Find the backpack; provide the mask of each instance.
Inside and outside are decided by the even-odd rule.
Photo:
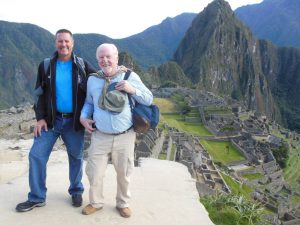
[[[79,84],[81,88],[85,91],[86,91],[86,76],[84,60],[80,57],[75,56],[76,62],[77,66],[78,64],[78,69],[82,71],[83,77],[82,79],[78,73],[78,76]],[[46,76],[49,68],[50,62],[50,58],[45,58],[43,62],[44,72]],[[44,83],[44,78],[42,76],[42,87]]]
[[[149,106],[141,104],[136,101],[134,106],[131,97],[128,93],[128,97],[132,113],[133,118],[133,123],[134,131],[138,133],[146,133],[151,127],[151,129],[155,129],[159,122],[159,114],[160,114],[158,106],[154,104],[152,104]],[[129,70],[128,69],[124,77],[124,80],[128,80],[131,71]]]
[[[78,67],[83,73],[86,78],[85,66],[84,61],[81,57],[76,57],[77,60],[76,61],[77,65],[79,65]],[[49,68],[50,62],[50,58],[45,58],[43,62],[44,66],[44,70],[45,74],[47,73]]]
[[[44,76],[42,76],[41,85],[37,88],[34,91],[34,97],[35,95],[34,102],[34,108],[36,107],[38,99],[38,97],[44,93],[43,88],[45,84],[45,80]],[[78,57],[76,57],[76,62],[78,66],[78,67],[82,72],[84,76],[84,79],[86,79],[86,75],[85,68],[84,60],[82,58]],[[45,76],[46,76],[49,69],[50,62],[50,58],[45,58],[43,62],[44,72]],[[80,86],[81,86],[83,90],[86,90],[86,82],[80,82]]]

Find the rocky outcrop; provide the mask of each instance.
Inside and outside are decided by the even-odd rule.
[[[24,103],[26,104],[19,105],[15,107],[12,107],[8,109],[0,111],[0,135],[2,139],[20,139],[20,138],[24,139],[28,139],[33,137],[32,134],[34,124],[36,123],[35,116],[34,112],[32,108],[32,105],[28,103]]]

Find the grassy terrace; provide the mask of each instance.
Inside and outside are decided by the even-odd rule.
[[[174,127],[182,131],[190,133],[193,135],[200,136],[212,136],[212,135],[205,127],[201,122],[187,122],[185,121],[185,117],[184,115],[180,115],[180,111],[178,106],[174,102],[174,100],[162,98],[154,98],[154,103],[158,105],[161,113],[160,124],[167,123],[170,127]],[[188,115],[187,113],[187,117],[191,118],[195,118],[199,117],[198,112],[196,109],[192,109]]]
[[[225,181],[226,183],[230,188],[233,193],[238,195],[242,195],[248,199],[252,199],[251,196],[251,194],[253,191],[249,186],[240,184],[240,183],[234,180],[229,176],[223,173],[221,173],[222,177]]]
[[[246,179],[252,181],[250,180],[255,180],[260,179],[264,177],[262,174],[258,173],[254,173],[252,174],[247,174],[243,175],[244,179],[245,177]]]
[[[298,145],[296,149],[290,149],[289,156],[287,163],[287,167],[284,170],[284,176],[286,181],[288,181],[288,183],[294,186],[298,185],[299,183],[300,182],[296,181],[300,179],[300,146]]]
[[[228,115],[232,114],[232,110],[229,108],[222,107],[218,107],[208,106],[210,107],[205,107],[204,111],[205,113],[205,115],[215,114],[224,115]]]
[[[212,135],[201,122],[186,122],[184,116],[177,114],[162,114],[162,119],[161,117],[162,122],[166,122],[170,127],[174,127],[180,130],[191,134],[197,136],[212,136]]]
[[[220,162],[225,165],[226,165],[230,162],[234,161],[245,160],[245,157],[228,141],[217,141],[205,140],[201,140],[200,142],[203,146],[209,153],[213,158],[214,161]]]
[[[284,177],[287,182],[294,187],[298,187],[296,186],[300,183],[298,181],[300,178],[300,146],[299,141],[293,140],[290,138],[286,139],[284,135],[280,134],[279,130],[275,129],[276,130],[272,130],[272,134],[285,140],[286,140],[290,147],[292,145],[296,146],[296,148],[289,147],[289,155],[286,168],[284,168]]]
[[[163,98],[155,98],[154,101],[154,103],[158,105],[160,109],[160,112],[163,113],[173,113],[178,112],[179,114],[176,104],[169,99]]]

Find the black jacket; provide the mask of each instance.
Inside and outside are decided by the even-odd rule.
[[[55,80],[56,76],[56,62],[58,58],[57,51],[51,59],[46,75],[44,69],[44,60],[39,64],[36,84],[35,89],[35,93],[37,98],[34,107],[36,117],[37,121],[45,119],[49,128],[52,128],[55,120],[57,110],[56,109],[56,84]],[[73,114],[74,124],[73,126],[75,130],[79,130],[84,128],[79,121],[81,110],[83,106],[85,100],[86,94],[86,89],[87,75],[91,73],[95,73],[96,71],[88,62],[84,60],[85,69],[85,74],[82,70],[78,62],[77,56],[74,54],[72,54],[72,58],[73,62],[72,67],[72,82],[73,104]]]

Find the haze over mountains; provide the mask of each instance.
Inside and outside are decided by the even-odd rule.
[[[253,33],[259,38],[271,40],[274,44],[282,46],[289,46],[300,47],[300,4],[300,0],[265,0],[260,4],[250,5],[239,8],[235,10],[235,13],[239,19],[249,26]]]
[[[298,19],[299,14],[290,14],[292,6],[295,13],[300,7],[297,1],[283,0],[266,0],[262,3],[252,6],[247,6],[236,10],[239,14],[235,16],[228,3],[222,0],[215,0],[210,4],[199,14],[184,13],[174,18],[167,18],[160,24],[149,28],[143,32],[127,38],[115,40],[100,34],[75,34],[75,52],[89,61],[97,68],[95,57],[96,46],[104,42],[113,42],[124,52],[120,60],[120,64],[132,65],[134,70],[138,71],[147,84],[165,85],[171,83],[212,91],[220,95],[227,95],[240,101],[250,110],[256,110],[292,129],[300,131],[300,103],[299,74],[300,50],[292,47],[277,47],[269,41],[257,39],[255,34],[237,18],[246,18],[247,7],[251,10],[252,18],[256,18],[255,13],[259,13],[266,8],[274,13],[277,17],[288,14],[286,18],[285,26],[298,22],[298,28],[300,23]],[[54,36],[46,30],[30,24],[11,23],[0,21],[0,107],[4,108],[28,100],[33,101],[32,94],[38,63],[53,53]],[[256,26],[260,25],[262,30],[267,30],[271,23],[276,27],[274,19],[268,23],[265,19],[265,29],[261,23],[256,22]],[[278,4],[286,5],[280,12],[275,10]],[[273,38],[279,37],[274,31]],[[297,46],[296,41],[289,45]],[[300,34],[296,38],[300,41]],[[283,33],[280,39],[284,39]],[[248,24],[251,29],[256,30]]]

